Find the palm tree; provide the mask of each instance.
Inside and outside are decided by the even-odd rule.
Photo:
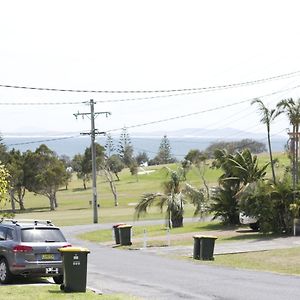
[[[280,101],[277,105],[278,109],[279,109],[279,113],[285,112],[286,113],[293,128],[292,137],[293,163],[292,161],[293,167],[293,187],[295,191],[296,185],[297,183],[298,185],[298,165],[299,135],[300,113],[300,100],[299,98],[296,102],[291,98],[289,99],[285,99]]]
[[[279,115],[279,111],[275,109],[268,109],[260,99],[256,99],[251,102],[251,106],[253,104],[258,104],[259,106],[259,110],[261,114],[261,123],[265,124],[267,128],[268,146],[270,159],[271,167],[272,172],[273,182],[276,183],[276,180],[274,168],[274,163],[272,155],[271,141],[270,134],[270,125],[273,120]]]
[[[232,174],[234,178],[238,178],[241,184],[244,186],[249,183],[255,182],[261,179],[265,176],[266,172],[266,168],[268,167],[269,163],[266,164],[261,167],[258,166],[258,160],[256,155],[252,155],[252,154],[249,149],[246,149],[241,152],[237,152],[232,158],[229,158],[230,162],[232,165]]]
[[[214,218],[219,218],[220,216],[224,223],[231,224],[239,224],[239,204],[238,199],[240,194],[249,183],[255,182],[265,176],[268,164],[261,167],[258,166],[257,155],[252,155],[249,148],[235,154],[230,154],[225,150],[215,150],[215,160],[213,164],[214,167],[222,169],[224,173],[219,177],[219,186],[220,186],[212,196],[212,202],[210,206],[210,211],[214,214]]]
[[[195,215],[203,211],[205,201],[205,197],[203,192],[201,189],[199,190],[187,184],[185,184],[183,188],[183,183],[184,173],[182,167],[175,171],[167,168],[167,172],[168,180],[163,183],[163,193],[158,192],[154,193],[145,193],[140,200],[140,201],[135,208],[135,215],[137,219],[147,212],[148,208],[154,205],[158,206],[162,212],[164,207],[166,207],[166,213],[165,218],[169,227],[182,227],[183,223],[184,205],[189,198],[190,202],[196,206]]]

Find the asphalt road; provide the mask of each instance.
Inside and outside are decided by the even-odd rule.
[[[66,227],[62,229],[68,240],[74,245],[87,247],[91,252],[88,257],[88,287],[107,293],[115,292],[133,295],[146,299],[240,299],[261,299],[280,300],[284,299],[291,300],[300,298],[300,277],[294,276],[281,275],[265,272],[248,271],[230,268],[201,265],[195,261],[172,260],[164,256],[159,256],[143,251],[136,250],[126,251],[97,244],[78,240],[74,237],[79,233],[91,230],[105,228],[111,228],[111,224],[101,225],[93,225]]]

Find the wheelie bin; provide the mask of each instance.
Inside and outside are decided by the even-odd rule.
[[[214,249],[215,241],[218,237],[212,236],[195,235],[194,237],[193,235],[194,241],[193,257],[194,259],[203,260],[213,260]]]
[[[90,252],[88,249],[80,247],[68,247],[64,248],[58,248],[62,255],[64,275],[64,280],[61,286],[61,290],[65,292],[86,292],[87,267],[87,256]]]
[[[123,245],[132,245],[131,240],[131,233],[132,225],[121,225],[119,226],[118,226],[120,238],[120,244]]]
[[[120,236],[119,229],[118,227],[122,225],[127,225],[123,223],[119,223],[121,224],[117,224],[113,225],[113,230],[115,239],[115,243],[118,244],[120,244]]]

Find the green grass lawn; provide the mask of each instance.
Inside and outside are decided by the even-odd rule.
[[[108,295],[103,295],[97,294],[89,290],[85,293],[65,293],[60,291],[59,285],[23,285],[19,286],[15,285],[2,285],[0,289],[1,289],[1,299],[10,300],[15,300],[19,299],[26,300],[33,300],[31,299],[39,300],[58,300],[62,299],[68,300],[72,299],[77,300],[133,300],[138,298],[125,295],[116,294]]]
[[[108,183],[102,176],[98,176],[97,183],[98,202],[100,206],[98,213],[100,223],[130,221],[134,221],[134,207],[144,192],[157,192],[162,191],[162,183],[166,178],[166,171],[163,166],[150,166],[145,169],[155,171],[148,174],[138,175],[138,182],[136,177],[131,175],[128,169],[124,169],[120,174],[120,181],[115,181],[118,194],[119,207],[114,207],[113,197]],[[49,211],[49,200],[45,197],[26,192],[25,199],[25,203],[26,211],[21,213],[17,211],[16,218],[44,219],[49,219],[59,226],[78,224],[86,224],[93,223],[93,211],[90,203],[92,196],[91,181],[88,185],[88,188],[84,191],[82,181],[77,179],[75,174],[66,191],[64,188],[58,191],[57,196],[59,207],[54,211]],[[215,186],[221,173],[220,170],[211,169],[208,164],[205,168],[204,175],[206,182],[209,186]],[[203,187],[203,182],[197,169],[193,168],[187,175],[187,181],[198,188]],[[273,157],[279,159],[279,163],[276,172],[279,176],[289,163],[286,155],[277,152]],[[165,217],[160,213],[158,209],[153,209],[142,219],[160,219]],[[188,205],[185,208],[185,217],[189,217],[193,215],[193,207]],[[268,154],[260,154],[258,163],[263,164],[268,161]],[[3,209],[10,210],[10,204],[8,201]],[[179,166],[175,164],[167,166],[174,169]],[[267,176],[271,177],[270,167]]]
[[[274,250],[266,251],[243,253],[238,254],[214,255],[214,261],[194,261],[201,264],[217,265],[238,268],[249,269],[261,271],[266,271],[294,275],[300,275],[300,247],[294,247],[296,248]]]

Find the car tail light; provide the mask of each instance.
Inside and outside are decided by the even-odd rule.
[[[66,244],[68,245],[65,245],[61,248],[72,247],[72,245],[70,244]]]
[[[33,250],[34,249],[30,246],[22,245],[17,245],[13,247],[13,251],[14,253],[23,252],[21,253],[28,252],[32,252]]]

